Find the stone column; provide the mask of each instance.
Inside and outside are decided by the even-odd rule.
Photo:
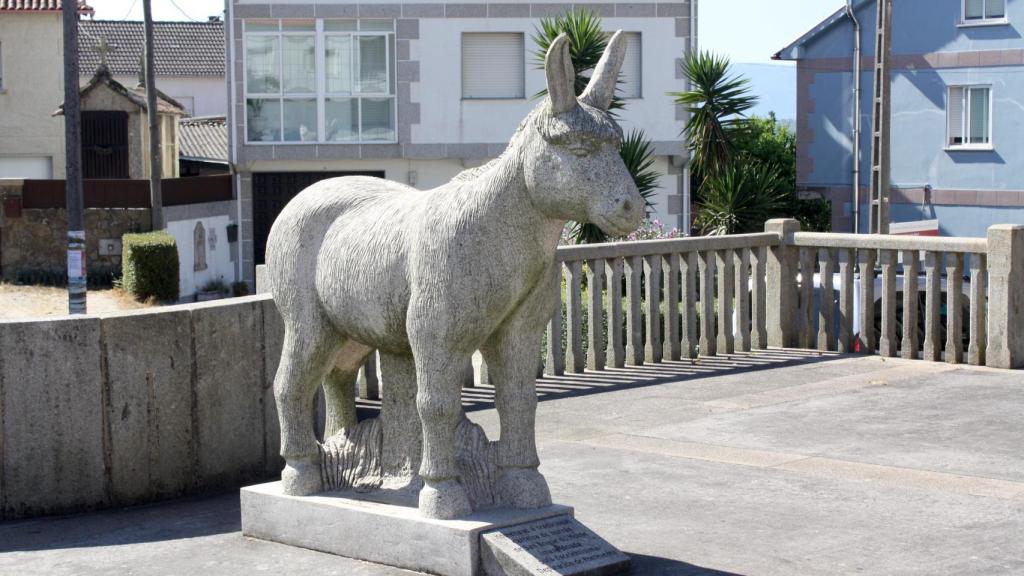
[[[1024,281],[1024,225],[997,225],[988,228],[989,296],[987,366],[999,368],[1024,368]]]
[[[796,278],[798,267],[798,248],[793,245],[794,234],[800,230],[799,220],[791,219],[773,219],[765,223],[765,231],[778,234],[780,243],[769,250],[766,281],[768,345],[772,347],[796,347],[798,343],[797,304],[797,293]]]

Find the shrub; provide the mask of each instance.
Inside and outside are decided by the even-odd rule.
[[[164,301],[177,301],[179,293],[179,262],[175,238],[164,230],[146,233],[124,235],[122,239],[123,251],[122,256],[123,278],[123,288],[138,300],[153,298]]]

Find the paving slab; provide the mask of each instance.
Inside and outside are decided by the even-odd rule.
[[[689,373],[669,367],[660,379],[654,367],[544,379],[538,417],[541,462],[555,501],[574,506],[578,520],[630,556],[634,575],[749,574],[1024,574],[1024,439],[1024,373],[859,357],[814,357],[775,368],[720,367],[709,373]],[[399,570],[241,537],[237,493],[79,516],[0,523],[0,574],[248,574],[252,573],[378,575],[409,574]],[[496,434],[497,415],[485,406],[494,390],[486,387],[472,390],[470,418]]]

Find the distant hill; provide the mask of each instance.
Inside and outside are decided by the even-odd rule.
[[[760,98],[759,104],[749,113],[764,117],[770,112],[775,112],[777,118],[784,123],[788,120],[791,124],[796,119],[796,68],[790,65],[750,63],[733,63],[733,72],[750,79],[754,93]]]

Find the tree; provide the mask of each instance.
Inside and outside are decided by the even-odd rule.
[[[717,173],[732,161],[735,149],[732,137],[737,125],[741,123],[743,114],[755,105],[758,99],[750,93],[749,81],[742,77],[730,75],[730,61],[726,57],[703,51],[686,53],[681,66],[683,74],[689,80],[691,87],[689,91],[671,93],[677,104],[681,105],[690,115],[684,131],[685,143],[690,152],[694,170],[705,177]]]
[[[575,72],[574,86],[577,96],[583,93],[590,80],[589,74],[597,64],[606,49],[609,35],[602,27],[601,17],[590,11],[581,9],[572,9],[563,15],[551,18],[543,18],[532,39],[537,47],[534,56],[539,68],[543,69],[548,48],[560,34],[565,33],[569,40],[571,58]],[[650,198],[656,189],[659,175],[653,168],[654,158],[653,144],[646,137],[643,131],[634,129],[622,141],[620,154],[641,195],[650,207]],[[608,241],[608,236],[595,224],[573,223],[572,237],[575,243],[596,243]],[[622,99],[616,96],[609,109],[614,115],[614,110],[623,109],[625,105]],[[544,89],[534,97],[543,97],[548,93]]]
[[[722,235],[763,231],[764,222],[779,215],[785,207],[788,197],[783,176],[775,165],[755,161],[731,163],[722,167],[716,172],[708,176],[704,182],[695,225],[701,233],[707,235]]]

